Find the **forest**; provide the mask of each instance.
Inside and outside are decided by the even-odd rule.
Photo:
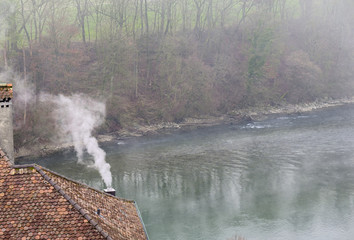
[[[0,68],[4,72],[11,68],[30,87],[34,97],[15,109],[15,140],[17,147],[36,142],[44,142],[52,137],[53,124],[48,118],[50,106],[39,102],[38,97],[41,92],[69,95],[75,93],[81,93],[105,101],[107,109],[106,121],[98,131],[102,133],[110,133],[135,124],[152,124],[162,122],[182,122],[186,117],[214,116],[253,106],[275,106],[287,103],[311,102],[320,99],[353,96],[354,86],[354,1],[350,0],[59,0],[1,0],[0,5]]]

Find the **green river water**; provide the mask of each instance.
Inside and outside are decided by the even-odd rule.
[[[110,163],[113,177],[113,186],[120,197],[136,200],[148,233],[151,240],[219,240],[235,239],[236,235],[244,236],[247,240],[338,240],[354,239],[354,105],[339,107],[298,115],[275,116],[266,121],[240,125],[231,125],[214,127],[169,135],[116,141],[102,146],[107,153],[106,161]],[[96,169],[77,164],[75,152],[69,151],[34,160],[39,164],[68,177],[100,189],[105,187]],[[22,159],[19,163],[30,163]],[[92,160],[87,156],[87,162]]]

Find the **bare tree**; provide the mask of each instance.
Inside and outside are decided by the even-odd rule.
[[[231,11],[234,6],[235,6],[236,2],[235,0],[223,0],[225,1],[218,2],[220,7],[217,10],[217,15],[219,14],[220,19],[220,23],[221,27],[224,27],[225,25],[225,19],[227,18]]]
[[[313,0],[299,0],[299,2],[300,4],[302,17],[307,18],[311,17],[313,9]]]
[[[195,25],[194,30],[198,32],[201,31],[202,24],[201,22],[202,16],[204,9],[206,1],[207,0],[193,0],[195,4],[196,10],[196,14]]]
[[[256,1],[257,0],[240,0],[241,7],[240,10],[241,16],[239,16],[238,28],[242,23],[243,23],[251,10],[255,5]]]
[[[86,45],[86,35],[85,24],[86,18],[88,15],[88,0],[75,0],[77,12],[77,18],[79,25],[81,29],[82,40]]]
[[[31,38],[27,29],[27,25],[29,18],[30,20],[31,14],[32,13],[28,13],[26,17],[25,8],[25,4],[23,0],[20,1],[21,5],[21,10],[22,26],[20,30],[19,29],[19,34],[22,30],[22,28],[25,32],[25,34],[27,38],[28,43],[30,46],[31,49]]]
[[[139,0],[135,0],[134,3],[134,14],[132,28],[133,38],[136,39],[136,27],[138,19],[139,2]]]
[[[148,36],[149,32],[149,26],[148,11],[148,7],[147,0],[144,0],[144,11],[145,9],[144,16],[145,14],[144,18],[145,22],[146,33]]]
[[[191,29],[191,24],[192,26],[191,19],[191,12],[189,4],[190,6],[190,1],[188,0],[180,0],[182,1],[181,6],[182,24],[182,29],[184,33],[187,29]]]
[[[34,26],[35,31],[35,35],[34,39],[36,43],[38,39],[40,43],[41,41],[43,32],[45,24],[46,23],[48,14],[47,13],[48,9],[48,5],[49,1],[47,0],[31,0],[32,6],[32,11]]]
[[[26,86],[27,82],[27,75],[26,58],[26,52],[24,46],[22,50],[23,56],[23,71],[24,83]],[[27,100],[25,97],[24,107],[23,120],[23,124],[26,125],[27,113]]]

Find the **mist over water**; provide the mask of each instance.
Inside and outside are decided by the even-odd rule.
[[[117,196],[136,200],[148,232],[150,239],[191,240],[224,240],[233,239],[236,234],[244,237],[248,240],[325,240],[351,240],[354,235],[354,120],[354,105],[333,108],[304,115],[276,116],[271,119],[238,126],[223,126],[160,137],[150,137],[116,142],[103,146],[107,153],[107,161],[111,166],[113,178],[112,186],[117,189]],[[87,168],[81,170],[75,160],[76,156],[69,153],[64,153],[38,160],[38,163],[67,176],[97,188],[102,188],[100,176]],[[56,159],[61,159],[65,162],[58,163]]]

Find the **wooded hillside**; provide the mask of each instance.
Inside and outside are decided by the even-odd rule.
[[[0,2],[1,23],[0,40],[1,56],[0,65],[4,70],[9,67],[22,74],[28,83],[33,84],[35,93],[45,92],[55,94],[84,93],[107,101],[107,120],[101,131],[112,132],[135,123],[149,124],[164,121],[181,121],[186,117],[226,113],[231,110],[250,106],[277,105],[285,102],[296,103],[328,97],[334,98],[353,95],[354,85],[354,2],[350,0],[114,0],[4,0]],[[18,127],[16,135],[18,144],[22,145],[31,140],[42,141],[49,139],[52,125],[47,118],[49,107],[38,103],[18,108],[15,116]]]

